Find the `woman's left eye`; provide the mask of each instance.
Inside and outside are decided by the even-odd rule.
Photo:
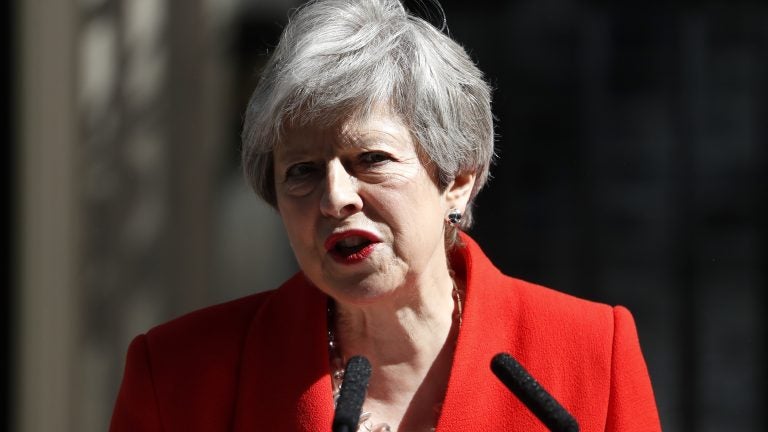
[[[370,165],[377,165],[393,160],[388,154],[379,152],[367,152],[360,155],[359,160],[363,163]]]

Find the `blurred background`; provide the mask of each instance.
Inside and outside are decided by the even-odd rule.
[[[768,264],[768,5],[758,1],[613,2],[564,0],[444,1],[450,34],[467,48],[493,85],[499,156],[490,184],[478,199],[474,236],[504,272],[586,298],[626,306],[634,313],[665,431],[766,431],[766,271]],[[243,109],[290,10],[301,2],[286,0],[7,0],[2,4],[3,90],[4,185],[10,207],[4,219],[7,275],[0,297],[2,324],[1,431],[106,431],[122,373],[125,351],[132,337],[163,321],[200,307],[276,286],[296,268],[277,216],[248,189],[239,171],[239,131]]]

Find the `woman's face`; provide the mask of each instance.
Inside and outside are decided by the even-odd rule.
[[[363,122],[327,128],[305,127],[289,128],[274,154],[275,184],[278,208],[298,263],[305,274],[317,287],[338,300],[355,304],[371,303],[404,285],[439,280],[439,272],[446,272],[444,237],[444,218],[450,208],[457,207],[463,210],[467,200],[457,199],[453,183],[442,193],[417,155],[416,146],[404,124],[396,118],[385,114],[377,114]]]

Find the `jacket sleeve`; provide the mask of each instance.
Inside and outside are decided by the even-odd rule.
[[[619,306],[614,308],[614,329],[610,391],[606,428],[606,432],[648,432],[661,431],[661,428],[652,387],[644,359],[641,351],[634,321],[632,316],[626,308]]]
[[[133,340],[129,347],[124,375],[111,420],[110,432],[158,432],[162,430],[152,373],[149,352],[145,335],[140,335]]]

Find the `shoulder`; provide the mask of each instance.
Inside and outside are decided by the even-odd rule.
[[[469,238],[464,238],[466,246],[462,253],[466,266],[467,288],[467,307],[477,319],[483,322],[481,326],[486,334],[489,328],[493,328],[493,338],[497,340],[499,346],[511,350],[517,355],[536,363],[547,357],[552,363],[556,357],[564,370],[580,368],[589,363],[592,368],[608,375],[614,341],[615,308],[609,305],[587,300],[503,274],[487,257],[476,243]]]
[[[256,294],[191,312],[155,327],[134,339],[128,350],[123,379],[113,415],[111,430],[156,430],[161,423],[171,422],[183,430],[211,430],[224,428],[234,409],[243,355],[249,332],[259,327],[259,320],[281,292],[295,284],[296,276],[276,290]]]
[[[604,331],[612,331],[613,321],[613,308],[608,305],[587,300],[536,284],[503,274],[484,253],[478,244],[467,235],[462,235],[462,240],[465,246],[457,251],[452,263],[459,268],[466,278],[470,296],[476,301],[485,312],[495,311],[502,316],[506,316],[525,328],[539,328],[545,331],[556,331],[561,328],[574,330],[585,327],[596,327]]]
[[[485,306],[507,308],[514,307],[516,314],[522,314],[521,318],[531,318],[537,320],[553,321],[562,325],[576,325],[593,323],[600,324],[612,323],[613,308],[608,305],[587,300],[546,287],[503,274],[489,259],[478,244],[469,236],[462,232],[461,239],[464,246],[458,250],[453,262],[464,268],[469,283],[481,291],[477,296],[487,298]]]
[[[228,399],[236,387],[236,378],[240,368],[241,356],[249,331],[260,310],[269,303],[275,291],[268,291],[197,310],[150,329],[146,334],[137,337],[129,348],[128,363],[145,362],[161,406],[177,406],[183,401],[200,399],[199,389]]]
[[[603,326],[607,330],[611,330],[613,326],[614,306],[584,299],[540,285],[511,277],[505,276],[505,288],[510,291],[506,294],[512,298],[519,312],[526,318],[545,321],[548,326],[554,325],[570,327],[574,326],[579,327],[593,325]]]
[[[505,275],[493,265],[474,241],[464,235],[465,247],[452,263],[464,265],[467,280],[466,331],[465,340],[471,340],[473,353],[469,357],[476,363],[498,352],[507,352],[519,361],[537,380],[584,424],[597,425],[595,429],[610,431],[659,431],[654,399],[632,316],[626,308],[591,301]]]
[[[147,358],[158,377],[169,377],[189,375],[199,376],[201,370],[214,375],[229,374],[238,370],[242,352],[250,331],[259,327],[258,321],[271,306],[280,295],[295,286],[298,275],[287,281],[278,289],[255,294],[191,312],[155,327],[136,339],[142,341]]]
[[[621,305],[611,305],[584,299],[543,286],[511,277],[505,276],[507,293],[516,308],[521,320],[542,331],[559,335],[572,334],[575,342],[593,343],[599,341],[612,346],[618,343],[629,343],[638,344],[638,340],[633,316],[627,308]]]
[[[191,342],[199,343],[203,341],[219,344],[230,342],[234,342],[247,331],[248,326],[259,309],[265,305],[274,294],[274,291],[267,291],[223,303],[203,308],[186,314],[159,325],[149,330],[146,335],[148,343],[154,348],[168,347],[170,345],[180,345],[176,348],[189,347]]]
[[[148,431],[161,430],[170,423],[175,424],[181,421],[197,421],[201,416],[207,419],[207,424],[219,429],[231,415],[243,342],[254,313],[267,301],[272,294],[262,293],[196,311],[162,324],[135,338],[128,349],[123,379],[113,413],[110,431],[117,432],[137,430]],[[215,404],[205,403],[215,399]],[[193,426],[186,430],[198,430]]]
[[[291,290],[301,284],[302,278],[300,273],[289,279],[276,289],[251,295],[191,312],[150,329],[145,336],[149,352],[154,356],[163,356],[173,358],[186,358],[190,357],[207,359],[207,355],[200,351],[216,352],[215,357],[219,359],[228,355],[239,356],[241,347],[248,332],[263,313],[280,296],[291,295]]]
[[[517,348],[524,348],[535,356],[555,352],[563,354],[566,359],[601,363],[606,368],[610,360],[614,336],[616,309],[627,310],[583,299],[536,284],[500,274],[495,278],[495,283],[486,285],[477,299],[485,315],[499,317],[499,325],[506,327],[510,340],[516,341]]]

